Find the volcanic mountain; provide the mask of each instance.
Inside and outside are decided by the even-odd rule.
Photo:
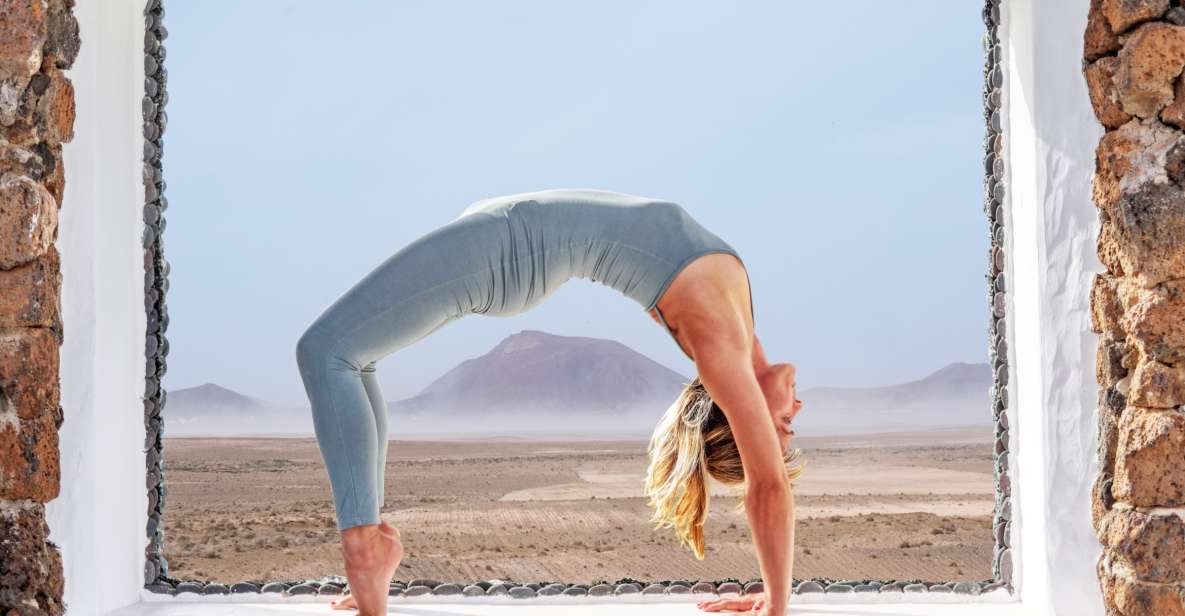
[[[591,337],[557,335],[530,329],[509,336],[483,355],[461,362],[413,397],[389,403],[392,425],[423,422],[425,427],[443,421],[465,432],[479,428],[484,422],[513,423],[530,432],[546,429],[587,427],[591,430],[629,431],[633,428],[650,430],[689,379],[619,342]]]

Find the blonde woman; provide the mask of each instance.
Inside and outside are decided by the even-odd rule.
[[[695,363],[698,374],[659,423],[651,443],[647,490],[659,526],[668,525],[703,559],[702,525],[707,511],[707,477],[744,486],[744,499],[765,584],[765,594],[738,600],[760,614],[781,614],[787,604],[792,568],[793,508],[790,483],[797,474],[797,452],[786,453],[792,418],[799,411],[792,364],[769,364],[754,333],[753,310],[747,270],[736,251],[675,202],[597,189],[551,189],[491,198],[472,203],[458,217],[398,250],[321,313],[296,342],[296,361],[310,401],[317,441],[328,472],[350,593],[332,607],[359,609],[362,616],[385,615],[389,584],[404,554],[399,532],[381,518],[387,443],[387,409],[374,371],[377,360],[425,337],[453,320],[470,315],[511,316],[531,309],[574,276],[608,285],[643,306]],[[710,601],[703,609],[715,609],[724,604]]]

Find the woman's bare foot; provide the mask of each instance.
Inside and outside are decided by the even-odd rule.
[[[349,528],[342,532],[343,553],[346,561],[346,571],[351,593],[332,602],[331,607],[335,609],[359,609],[359,616],[373,616],[386,613],[389,584],[402,558],[403,550],[398,530],[383,521],[376,525],[367,525]]]

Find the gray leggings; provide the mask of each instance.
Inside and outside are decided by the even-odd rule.
[[[326,309],[301,335],[296,348],[297,363],[311,406],[316,437],[329,474],[339,529],[380,522],[387,448],[387,409],[375,373],[376,361],[423,338],[453,320],[469,314],[509,316],[534,308],[570,277],[588,278],[616,289],[650,310],[681,268],[702,254],[736,251],[717,236],[701,227],[677,204],[623,194],[589,189],[558,189],[497,198],[473,205],[461,216],[406,245],[369,273]]]
[[[378,523],[383,500],[384,474],[388,440],[386,404],[375,373],[375,364],[379,359],[422,338],[462,315],[474,312],[476,299],[493,296],[489,285],[495,283],[492,242],[501,243],[503,225],[491,216],[464,216],[410,243],[380,264],[319,315],[298,340],[296,351],[297,363],[311,405],[315,434],[329,475],[339,530],[359,525]]]

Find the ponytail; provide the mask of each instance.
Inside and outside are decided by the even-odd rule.
[[[704,557],[703,524],[707,514],[708,502],[705,453],[702,426],[709,415],[713,402],[705,395],[697,395],[695,388],[687,387],[661,418],[651,438],[648,449],[650,460],[645,486],[648,503],[654,510],[651,520],[655,525],[655,529],[673,528],[681,545],[690,548],[701,561]]]

